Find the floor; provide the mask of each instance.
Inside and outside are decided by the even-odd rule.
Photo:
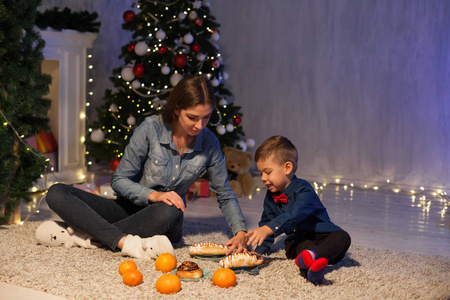
[[[450,258],[450,212],[448,208],[450,200],[446,194],[438,191],[418,190],[414,194],[410,191],[400,192],[385,188],[378,189],[358,187],[342,184],[333,184],[323,185],[319,183],[315,183],[316,190],[327,209],[332,221],[350,233],[353,244],[367,247],[398,250],[423,254],[440,255]],[[211,198],[198,198],[189,203],[184,218],[192,218],[213,224],[226,223],[215,200]],[[265,189],[259,189],[250,197],[240,198],[239,202],[249,229],[255,228],[261,215],[263,198],[265,194]],[[0,299],[37,299],[50,300],[63,299],[48,294],[6,284],[0,282]],[[59,219],[47,206],[44,199],[39,205],[40,196],[37,195],[35,203],[22,206],[22,220],[37,221],[49,219]],[[38,212],[33,212],[38,204]]]

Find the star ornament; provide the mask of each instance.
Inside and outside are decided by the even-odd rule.
[[[194,0],[193,7],[195,9],[199,9],[202,5],[202,1],[200,1],[196,0],[195,2]]]

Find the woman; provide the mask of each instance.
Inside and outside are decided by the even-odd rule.
[[[162,252],[174,252],[171,243],[178,242],[182,236],[183,214],[186,208],[185,194],[198,177],[206,170],[210,183],[211,190],[216,194],[219,205],[234,235],[226,244],[230,246],[228,254],[235,250],[239,252],[246,251],[246,227],[242,213],[235,195],[229,185],[225,161],[217,138],[206,126],[215,107],[214,91],[208,79],[199,75],[186,77],[178,83],[169,96],[162,115],[148,117],[134,132],[115,173],[112,177],[111,187],[118,194],[115,201],[91,194],[72,187],[60,184],[53,185],[49,190],[47,196],[48,205],[70,226],[91,236],[113,250],[122,249],[122,255],[156,258]]]

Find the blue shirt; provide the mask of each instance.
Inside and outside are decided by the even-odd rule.
[[[162,192],[175,191],[185,202],[185,195],[194,182],[206,171],[209,179],[210,190],[216,194],[219,206],[234,234],[241,230],[247,231],[243,216],[235,194],[229,185],[225,159],[220,147],[218,139],[208,128],[204,128],[195,138],[190,148],[180,155],[173,141],[172,132],[172,125],[163,123],[161,115],[148,117],[135,129],[133,134],[121,160],[112,178],[111,186],[118,196],[122,196],[138,206],[149,206],[148,196],[154,191]]]
[[[266,225],[273,230],[274,235],[267,237],[263,243],[254,250],[259,253],[267,253],[274,241],[275,237],[283,233],[300,235],[304,232],[315,233],[326,233],[342,229],[333,223],[332,223],[324,206],[312,186],[307,181],[295,177],[283,192],[287,198],[287,203],[282,203],[276,204],[273,199],[272,192],[267,191],[264,201],[264,207],[261,219],[259,223],[259,227]]]

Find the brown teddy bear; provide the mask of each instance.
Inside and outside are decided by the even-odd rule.
[[[228,171],[229,175],[229,182],[231,187],[235,193],[237,197],[247,196],[252,193],[253,187],[253,179],[249,171],[251,167],[253,158],[251,153],[244,151],[231,147],[224,147],[223,152],[225,156],[226,163],[226,167]]]

